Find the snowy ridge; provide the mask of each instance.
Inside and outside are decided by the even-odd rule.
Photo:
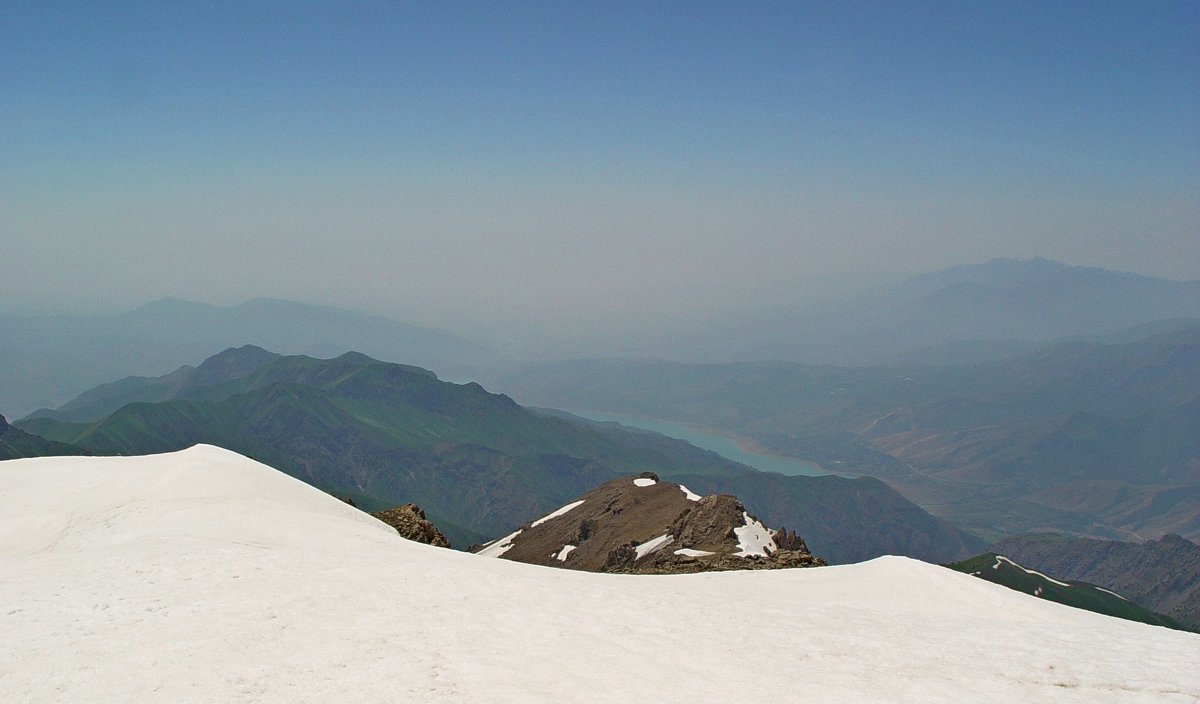
[[[1070,588],[1072,585],[1052,578],[1040,572],[1026,568],[1004,556],[996,555],[996,562],[991,569],[998,569],[1002,562],[1008,564],[1029,574],[1037,576],[1057,585]]]
[[[402,540],[392,529],[330,496],[235,453],[202,446],[174,454],[127,458],[54,458],[0,462],[0,680],[0,701],[162,701],[281,702],[311,701],[534,702],[724,701],[911,702],[1196,702],[1200,696],[1200,636],[1119,620],[1046,602],[949,570],[900,557],[814,569],[644,577],[557,570],[459,553]],[[792,653],[805,675],[799,686],[794,667],[741,667],[738,663],[776,661],[780,652]],[[671,677],[613,677],[613,673],[642,673],[648,662]]]

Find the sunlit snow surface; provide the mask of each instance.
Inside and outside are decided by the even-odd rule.
[[[691,501],[700,501],[701,497],[700,495],[696,494],[683,485],[680,485],[680,490],[684,493],[686,498]]]
[[[1200,696],[1200,637],[1060,606],[933,565],[891,556],[856,565],[811,569],[662,576],[592,574],[489,559],[405,541],[390,528],[338,500],[252,461],[208,446],[178,453],[144,458],[66,458],[0,461],[0,702],[282,702],[397,701],[442,702],[1196,702]]]
[[[650,478],[641,477],[634,479],[634,484],[639,487],[647,487],[656,484],[655,480]]]

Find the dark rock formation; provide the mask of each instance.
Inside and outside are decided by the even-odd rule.
[[[802,538],[794,532],[782,527],[776,533],[774,537],[776,544],[781,551],[792,551],[805,553],[809,552],[808,548],[803,538]]]
[[[370,513],[370,515],[395,528],[401,536],[407,539],[440,547],[450,547],[450,541],[427,519],[423,510],[415,504],[410,503],[401,506],[383,511]]]
[[[767,557],[741,557],[725,554],[695,557],[678,554],[668,550],[661,550],[650,556],[634,563],[622,565],[605,571],[621,573],[644,574],[677,574],[718,571],[778,569],[821,566],[826,565],[825,561],[806,552],[778,550]]]
[[[744,524],[745,507],[732,495],[714,495],[704,497],[697,501],[688,501],[683,510],[673,522],[667,533],[674,536],[674,542],[682,546],[690,546],[720,544],[732,539],[736,543],[735,535],[733,529]]]
[[[485,546],[473,546],[472,552],[535,564],[611,573],[664,574],[710,571],[802,567],[826,564],[809,552],[803,540],[790,530],[771,531],[754,518],[736,497],[729,495],[698,496],[675,484],[662,482],[651,472],[635,478],[620,478],[603,484],[558,511],[520,527],[518,532]]]

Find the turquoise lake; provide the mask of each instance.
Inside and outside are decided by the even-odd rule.
[[[753,452],[742,447],[735,441],[722,435],[705,431],[697,428],[667,421],[623,415],[567,410],[572,414],[599,422],[615,422],[627,426],[651,431],[688,442],[698,447],[715,452],[728,459],[751,466],[762,471],[791,475],[817,476],[830,474],[830,472],[813,463],[766,453]]]

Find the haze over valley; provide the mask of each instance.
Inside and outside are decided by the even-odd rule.
[[[0,18],[0,641],[0,696],[5,701],[462,701],[1200,702],[1200,234],[1200,4],[1168,0],[1146,4],[1013,3],[253,3],[9,4]]]

